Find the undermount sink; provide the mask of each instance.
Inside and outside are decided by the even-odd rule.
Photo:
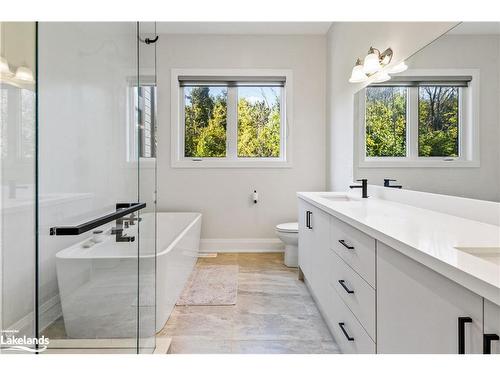
[[[467,253],[485,260],[496,264],[500,265],[500,247],[455,247],[456,249]]]
[[[346,195],[339,195],[323,194],[319,194],[320,197],[334,202],[343,202],[356,201],[356,200]]]

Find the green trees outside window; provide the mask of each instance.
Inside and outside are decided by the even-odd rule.
[[[366,132],[366,156],[371,157],[402,157],[406,156],[406,121],[407,99],[407,89],[404,87],[366,87],[366,94],[365,122]]]
[[[448,157],[459,157],[459,119],[459,87],[427,86],[419,87],[418,130],[418,155],[425,157],[431,156]]]
[[[227,103],[227,88],[213,87],[189,87],[184,89],[185,99],[185,106],[184,110],[185,122],[185,157],[224,157],[226,153]]]
[[[238,152],[238,157],[280,157],[280,135],[281,130],[280,109],[280,99],[279,88],[269,87],[243,87],[238,89],[238,140],[237,144]]]
[[[410,128],[418,128],[418,157],[459,157],[459,88],[451,86],[429,85],[414,87],[395,86],[389,87],[377,86],[367,87],[365,101],[365,125],[366,157],[407,157],[406,135]],[[409,116],[407,107],[418,100],[418,108],[411,112],[415,115]],[[408,96],[411,92],[417,99],[408,101]]]
[[[184,157],[203,158],[217,157],[222,158],[227,156],[227,139],[228,125],[227,121],[228,103],[228,90],[237,90],[237,94],[232,96],[235,101],[233,108],[237,106],[237,133],[237,157],[279,157],[281,142],[280,87],[209,87],[184,87],[184,110],[185,142]]]

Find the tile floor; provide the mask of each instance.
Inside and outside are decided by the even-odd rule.
[[[239,264],[238,296],[236,306],[176,306],[169,320],[158,336],[172,336],[171,353],[222,353],[283,354],[287,353],[302,354],[338,353],[338,349],[305,286],[297,277],[298,270],[284,266],[282,253],[222,253],[213,258],[199,258],[197,266],[212,264]]]

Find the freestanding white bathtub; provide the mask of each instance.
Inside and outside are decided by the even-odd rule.
[[[135,242],[115,242],[115,236],[107,232],[104,237],[104,241],[86,249],[83,245],[89,240],[80,242],[57,253],[56,260],[58,283],[66,333],[69,338],[128,338],[137,336],[137,317],[139,313],[139,332],[141,336],[153,335],[155,331],[161,330],[169,317],[192,271],[198,256],[202,215],[198,213],[177,213],[157,212],[156,258],[154,252],[154,213],[141,214],[142,222],[127,229],[125,234],[137,236]],[[136,232],[139,226],[140,237]],[[156,288],[156,301],[153,297]]]

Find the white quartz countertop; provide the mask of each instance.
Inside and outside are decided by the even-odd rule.
[[[479,257],[456,248],[500,248],[500,227],[439,212],[383,199],[371,198],[363,199],[359,197],[359,193],[299,192],[298,197],[325,211],[441,274],[499,305],[500,305],[500,265],[497,257],[487,258]],[[335,197],[348,197],[335,201]]]

